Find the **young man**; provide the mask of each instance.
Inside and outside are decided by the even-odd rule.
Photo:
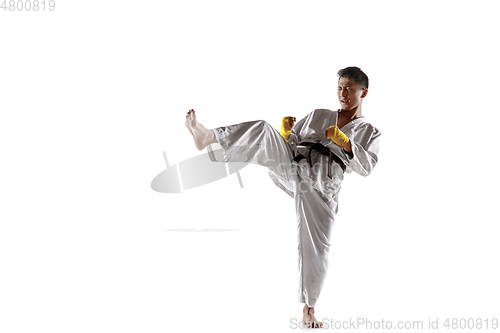
[[[362,115],[362,103],[368,92],[368,77],[359,67],[348,67],[337,72],[339,77],[337,95],[341,106],[340,110],[317,109],[295,124],[295,117],[284,117],[281,129],[281,134],[265,121],[252,121],[208,130],[196,120],[195,110],[190,110],[186,117],[186,125],[193,136],[197,149],[201,150],[208,146],[209,154],[212,161],[227,162],[246,162],[254,160],[269,169],[269,174],[275,184],[295,199],[298,231],[299,279],[299,303],[305,303],[303,310],[303,323],[312,328],[322,327],[322,323],[315,318],[314,309],[326,276],[328,265],[329,240],[334,222],[334,217],[338,210],[337,200],[344,172],[350,173],[354,171],[363,176],[368,176],[378,162],[380,131],[367,122]],[[216,156],[209,145],[217,142],[223,147],[223,156]]]

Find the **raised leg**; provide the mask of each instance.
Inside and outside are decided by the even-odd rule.
[[[233,125],[215,128],[213,131],[216,137],[216,141],[222,146],[222,154],[217,155],[208,153],[213,162],[249,162],[253,161],[258,164],[266,167],[285,183],[292,185],[295,181],[296,177],[296,172],[292,164],[293,154],[292,149],[276,129],[264,120],[258,120]]]

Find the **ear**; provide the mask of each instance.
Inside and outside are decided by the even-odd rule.
[[[367,97],[366,96],[368,93],[368,88],[364,88],[362,93],[361,98]]]

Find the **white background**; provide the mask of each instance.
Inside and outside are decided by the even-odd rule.
[[[336,71],[347,66],[360,66],[370,77],[369,93],[363,104],[363,116],[383,133],[378,165],[371,176],[347,175],[339,199],[339,209],[332,235],[329,273],[316,308],[317,319],[345,320],[363,318],[373,321],[421,320],[455,318],[500,318],[499,290],[498,143],[499,27],[495,1],[68,1],[57,0],[55,12],[0,12],[1,208],[0,253],[0,332],[127,332],[262,331],[290,331],[303,309],[297,301],[298,283],[296,225],[293,200],[273,184],[265,169],[252,164],[241,171],[244,188],[240,188],[236,176],[179,194],[160,194],[150,188],[151,180],[166,167],[161,151],[166,151],[171,166],[198,154],[184,123],[186,111],[194,107],[201,123],[210,128],[263,118],[278,129],[283,116],[303,117],[316,108],[338,109]],[[165,229],[236,229],[218,232],[173,232]]]

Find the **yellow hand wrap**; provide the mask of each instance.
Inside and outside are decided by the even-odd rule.
[[[330,139],[336,144],[341,147],[347,147],[349,143],[349,138],[337,127],[339,126],[330,126],[328,129],[327,134],[327,138]]]
[[[282,121],[282,125],[281,128],[280,133],[286,141],[289,137],[292,130],[291,126],[290,125],[289,119],[294,117],[284,117]]]

